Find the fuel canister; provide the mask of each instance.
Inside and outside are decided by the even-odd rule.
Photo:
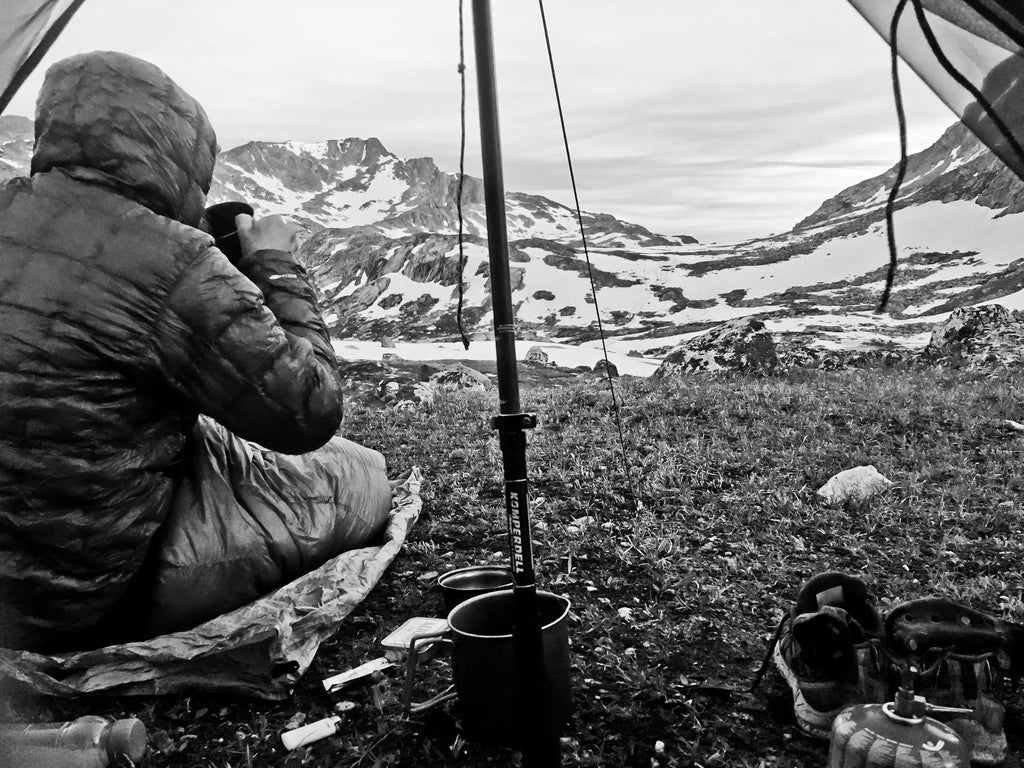
[[[911,680],[905,680],[892,703],[857,705],[846,709],[837,716],[832,726],[828,768],[970,768],[970,752],[960,736],[950,728],[937,720],[927,717],[929,706],[923,697],[914,695]],[[952,708],[940,708],[948,713]]]

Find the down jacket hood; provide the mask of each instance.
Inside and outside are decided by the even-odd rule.
[[[95,52],[70,57],[53,65],[48,71],[37,103],[32,174],[58,169],[78,180],[104,186],[158,213],[194,227],[198,224],[212,178],[217,149],[215,133],[202,106],[156,66],[126,54],[114,52]]]

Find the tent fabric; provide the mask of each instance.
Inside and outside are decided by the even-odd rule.
[[[1017,0],[910,0],[902,10],[897,33],[897,53],[956,114],[966,126],[1018,176],[1024,179],[1024,5]],[[848,0],[888,43],[893,17],[900,0]],[[925,23],[921,23],[915,8],[919,4]]]
[[[63,27],[81,4],[83,0],[3,0],[3,19],[0,25],[0,113],[2,113],[22,82],[27,76]]]
[[[205,691],[244,695],[267,699],[285,699],[310,664],[320,645],[335,633],[341,621],[366,598],[400,550],[421,509],[420,488],[423,474],[415,467],[405,477],[392,483],[392,502],[382,544],[345,552],[318,568],[254,602],[188,630],[134,643],[114,645],[87,652],[49,655],[0,648],[0,688],[64,697],[86,694],[149,695]]]

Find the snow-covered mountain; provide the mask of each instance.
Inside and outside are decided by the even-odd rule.
[[[685,236],[664,236],[604,214],[583,214],[592,265],[586,266],[574,213],[566,206],[540,196],[509,192],[507,200],[513,297],[520,337],[581,342],[595,337],[597,323],[591,278],[604,327],[615,350],[660,355],[680,337],[734,317],[758,314],[774,332],[800,335],[820,344],[845,346],[895,342],[922,345],[933,325],[956,306],[994,301],[1024,309],[1024,185],[957,123],[930,148],[912,156],[895,217],[900,269],[888,313],[876,314],[888,260],[883,210],[895,169],[840,191],[785,234],[728,245],[702,245]],[[327,319],[338,338],[455,339],[459,280],[456,207],[457,177],[441,170],[428,158],[401,160],[375,139],[349,139],[314,144],[253,142],[222,153],[210,201],[245,198],[261,211],[293,214],[308,231],[301,256],[318,282]],[[489,336],[491,325],[482,182],[466,177],[463,194],[465,222],[464,321],[472,336]],[[0,169],[27,164],[31,123],[11,124],[0,121]]]
[[[33,122],[29,118],[17,116],[0,116],[0,182],[26,173],[30,163],[33,141]]]
[[[876,314],[888,260],[883,208],[895,169],[839,192],[786,234],[719,247],[690,243],[613,244],[591,235],[594,218],[586,223],[593,267],[588,271],[572,222],[555,232],[510,210],[510,258],[517,322],[523,338],[582,341],[594,337],[597,323],[590,283],[592,274],[604,327],[622,350],[661,353],[681,336],[737,316],[758,314],[777,332],[802,334],[817,342],[848,346],[874,341],[923,344],[932,326],[956,306],[999,299],[1011,306],[1024,305],[1024,216],[1024,186],[959,124],[949,129],[930,149],[910,157],[909,172],[897,203],[896,230],[900,267],[888,313]],[[455,331],[454,308],[457,298],[457,247],[450,218],[440,217],[407,234],[376,224],[325,228],[308,239],[303,254],[319,281],[333,326],[341,337],[451,338]],[[486,251],[481,212],[465,244],[464,319],[468,327],[485,336],[491,327]],[[479,195],[475,179],[467,188]]]
[[[210,197],[214,200],[251,200],[261,212],[289,214],[303,221],[311,229],[360,227],[392,239],[420,233],[453,234],[457,232],[458,175],[440,171],[430,157],[403,160],[387,150],[377,138],[352,138],[309,144],[252,142],[222,153]],[[540,237],[561,242],[572,242],[581,238],[574,212],[565,206],[537,195],[511,193],[506,196],[508,238]],[[640,226],[600,214],[586,213],[583,218],[588,234],[595,242],[614,247],[640,247],[677,244],[693,238],[659,236]],[[482,180],[466,176],[462,196],[465,233],[486,236]]]

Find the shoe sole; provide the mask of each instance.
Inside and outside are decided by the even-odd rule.
[[[781,643],[776,643],[772,656],[773,663],[792,691],[794,702],[794,712],[798,726],[804,733],[812,737],[825,740],[830,739],[832,724],[836,717],[846,706],[839,707],[832,711],[824,712],[817,710],[807,703],[795,674],[786,662],[782,654]]]

